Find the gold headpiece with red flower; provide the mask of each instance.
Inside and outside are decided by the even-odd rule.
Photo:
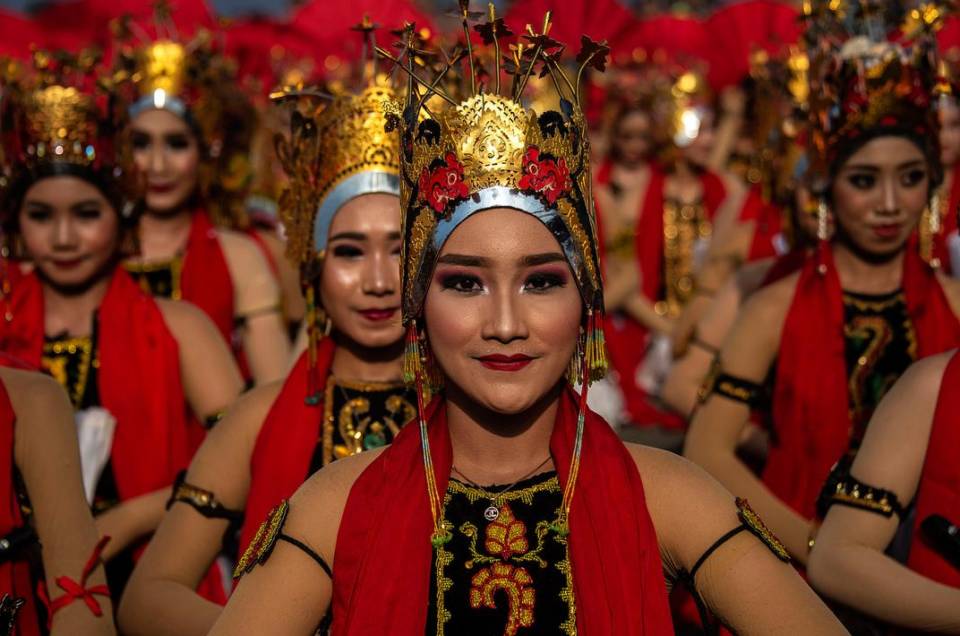
[[[513,35],[490,5],[488,21],[474,27],[485,44],[494,48],[495,69],[482,70],[473,50],[467,20],[473,17],[462,4],[467,47],[446,55],[448,62],[434,79],[421,78],[412,63],[383,49],[378,52],[404,69],[411,78],[406,104],[398,104],[388,116],[389,127],[401,129],[401,203],[403,211],[403,321],[410,328],[418,319],[437,256],[448,237],[467,217],[494,207],[514,208],[539,218],[556,237],[575,276],[588,314],[598,321],[603,305],[586,122],[580,104],[580,79],[589,66],[603,71],[608,48],[584,36],[576,77],[569,77],[560,65],[563,45],[550,37],[551,19],[548,13],[539,32],[530,26],[509,48],[509,55],[501,56],[501,44]],[[530,77],[550,77],[558,95],[556,108],[537,113],[520,103]],[[587,355],[592,379],[602,376],[606,369],[601,332],[588,329]],[[457,100],[439,86],[450,69],[461,63],[469,65],[471,72],[462,74],[461,100]],[[409,353],[405,372],[409,380],[416,372],[419,353]],[[425,107],[426,99],[438,95],[446,104],[438,113],[436,106]],[[501,94],[501,75],[511,79],[507,93]]]
[[[804,15],[808,23],[805,37],[810,57],[810,80],[809,103],[811,123],[811,151],[814,171],[822,185],[827,182],[829,168],[848,143],[864,139],[882,130],[894,130],[914,135],[930,144],[930,159],[935,163],[934,172],[939,173],[937,96],[950,87],[938,76],[938,56],[935,35],[947,13],[944,3],[920,2],[893,3],[882,0],[809,0],[804,3]]]

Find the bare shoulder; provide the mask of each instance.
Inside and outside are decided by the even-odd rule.
[[[745,264],[737,273],[734,279],[737,287],[743,297],[748,296],[760,288],[774,264],[774,259],[764,259]]]
[[[219,335],[217,328],[209,317],[200,309],[191,303],[183,301],[176,301],[165,299],[156,299],[157,304],[168,327],[178,342],[182,343],[191,339],[208,337],[208,335]]]
[[[941,272],[937,272],[937,279],[943,289],[954,315],[960,317],[960,280],[946,275]]]
[[[634,460],[642,479],[647,506],[654,524],[662,553],[675,563],[691,564],[717,537],[728,531],[738,523],[734,497],[718,482],[701,468],[685,458],[670,452],[641,445],[626,443],[627,448]]]
[[[287,523],[287,533],[300,538],[319,552],[329,563],[333,562],[340,522],[352,487],[359,477],[380,455],[385,449],[377,449],[344,458],[330,464],[315,473],[298,489],[289,502],[290,512]]]
[[[748,296],[743,304],[743,308],[738,322],[748,326],[752,330],[757,329],[761,333],[775,332],[779,334],[781,330],[794,295],[799,278],[799,273],[795,273],[771,284],[761,287]]]
[[[268,264],[262,250],[255,240],[246,234],[228,229],[217,229],[218,235],[228,266],[236,281],[241,281],[254,272],[259,268],[269,268]]]
[[[283,380],[256,386],[240,396],[230,407],[222,420],[212,430],[207,436],[208,440],[223,439],[234,439],[243,440],[251,449],[264,424],[271,408],[279,396],[283,386]]]
[[[72,408],[62,387],[53,379],[41,373],[0,367],[0,377],[7,391],[13,408],[19,419],[34,418],[42,423],[51,418],[62,416],[67,418],[72,412]]]

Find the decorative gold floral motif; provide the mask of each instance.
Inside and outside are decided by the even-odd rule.
[[[530,627],[534,624],[535,592],[530,586],[533,581],[526,568],[514,566],[503,562],[497,562],[475,574],[471,579],[470,604],[474,609],[484,607],[492,609],[496,608],[495,592],[506,591],[508,607],[507,621],[503,634],[507,636],[514,636],[521,627]]]
[[[663,214],[664,218],[664,274],[666,315],[675,317],[679,315],[694,293],[694,251],[697,241],[709,238],[712,232],[712,227],[702,203],[681,204],[668,199],[664,204]]]
[[[328,380],[324,400],[324,412],[322,436],[323,452],[323,464],[326,465],[337,459],[362,452],[370,447],[365,444],[366,437],[371,434],[386,438],[395,436],[403,426],[414,419],[416,415],[416,409],[407,399],[398,394],[387,396],[384,403],[385,409],[389,416],[380,421],[375,421],[368,414],[371,408],[370,400],[362,395],[349,398],[338,413],[334,413],[334,404],[338,387],[361,393],[383,392],[392,390],[401,391],[404,385],[385,383],[354,383],[338,380],[331,376]],[[342,443],[334,443],[335,432],[339,433]]]

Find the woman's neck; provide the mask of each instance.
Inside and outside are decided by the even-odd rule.
[[[399,382],[402,376],[402,357],[404,348],[403,339],[393,346],[372,348],[363,347],[334,332],[331,336],[337,344],[331,364],[331,372],[334,377],[344,380],[364,382],[390,383]]]
[[[184,250],[189,236],[193,218],[193,213],[189,208],[184,207],[170,214],[161,214],[147,213],[142,216],[139,223],[140,258],[146,262],[172,259]]]
[[[96,281],[81,291],[69,291],[61,290],[47,283],[43,283],[44,317],[44,331],[47,336],[54,336],[65,333],[70,336],[85,337],[91,334],[94,314],[100,306],[105,296],[110,283],[112,269],[110,272],[102,276]]]
[[[886,259],[867,260],[853,250],[843,241],[836,241],[833,245],[833,254],[841,286],[846,291],[868,294],[883,294],[898,290],[902,285],[902,280],[904,249]]]
[[[448,387],[446,405],[447,422],[453,451],[453,465],[467,478],[481,485],[506,484],[525,477],[550,455],[550,441],[558,411],[560,392],[563,386],[558,385],[532,407],[520,414],[506,415],[489,410],[478,404],[457,387]],[[548,461],[543,468],[552,467],[552,463]]]

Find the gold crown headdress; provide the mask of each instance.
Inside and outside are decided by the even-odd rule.
[[[551,21],[549,11],[539,32],[529,26],[505,58],[501,58],[501,39],[513,35],[490,3],[487,21],[474,27],[480,38],[494,49],[495,69],[485,73],[473,51],[468,0],[459,0],[466,48],[444,56],[446,61],[434,78],[426,79],[415,70],[413,59],[378,48],[378,52],[409,75],[406,104],[397,106],[388,116],[389,129],[400,129],[401,167],[403,321],[407,328],[407,347],[404,358],[404,378],[416,384],[420,411],[419,426],[425,473],[434,526],[431,542],[437,547],[452,538],[440,519],[441,500],[438,491],[424,416],[425,386],[437,384],[435,363],[431,360],[417,324],[436,261],[445,241],[464,220],[485,210],[500,207],[512,208],[538,218],[556,238],[576,279],[587,317],[585,334],[571,363],[572,379],[581,384],[580,413],[569,476],[558,515],[551,528],[562,536],[569,531],[567,520],[577,478],[582,444],[587,390],[590,382],[603,376],[607,366],[602,328],[603,300],[586,122],[580,105],[580,82],[588,67],[604,70],[608,47],[583,36],[577,73],[572,80],[560,65],[563,45],[549,36]],[[559,96],[557,108],[537,113],[519,103],[530,77],[549,77]],[[462,98],[456,99],[440,86],[451,69],[465,60],[471,72],[463,78]],[[441,111],[425,104],[431,96],[440,96],[447,104]],[[507,95],[500,94],[503,72],[512,77]]]
[[[815,172],[822,188],[828,180],[828,169],[848,143],[864,139],[880,130],[899,130],[914,135],[930,144],[929,158],[933,164],[935,182],[939,176],[937,96],[949,87],[938,76],[938,56],[935,35],[948,11],[942,3],[930,2],[891,3],[878,0],[807,0],[804,4],[804,15],[808,23],[805,35],[810,61],[810,95],[811,148]]]
[[[517,44],[510,46],[510,55],[501,60],[500,39],[512,35],[502,20],[496,17],[491,4],[489,21],[474,27],[484,41],[495,48],[496,67],[482,82],[467,30],[467,51],[455,50],[434,79],[420,78],[411,61],[405,65],[388,51],[379,48],[380,54],[403,67],[410,79],[406,103],[389,114],[389,126],[401,131],[401,203],[403,210],[404,253],[402,263],[404,324],[410,325],[418,318],[435,261],[446,239],[468,216],[493,207],[510,207],[535,215],[555,234],[574,273],[588,313],[602,313],[603,306],[586,126],[580,103],[580,81],[587,67],[604,68],[607,47],[584,37],[576,77],[572,80],[559,64],[563,46],[548,35],[552,23],[548,12],[540,33],[530,27]],[[519,101],[531,76],[549,76],[559,96],[557,108],[539,113],[526,109]],[[465,98],[457,102],[439,86],[452,67],[466,58],[472,70],[463,77]],[[425,107],[425,101],[438,94],[448,106],[438,113]],[[601,376],[605,370],[605,359],[599,355],[593,361],[592,375]],[[502,73],[513,77],[508,93],[500,94]]]
[[[338,210],[350,200],[366,194],[400,194],[399,161],[399,139],[386,131],[386,110],[398,97],[389,77],[377,72],[375,64],[368,64],[364,54],[359,65],[359,90],[339,89],[332,95],[318,88],[287,86],[270,95],[275,102],[294,103],[289,136],[277,135],[275,141],[278,158],[289,178],[289,184],[280,197],[279,214],[286,231],[288,257],[301,268],[301,278],[307,302],[308,350],[309,361],[315,362],[318,342],[324,330],[320,316],[317,267],[325,255],[331,223]],[[365,18],[355,29],[363,34],[369,50],[373,51],[375,26]],[[323,380],[310,373],[308,402],[313,403],[319,400]]]
[[[245,227],[247,222],[244,205],[252,180],[252,168],[248,157],[259,117],[251,99],[238,86],[236,65],[220,52],[212,33],[201,29],[187,42],[180,41],[170,20],[162,4],[156,10],[158,40],[139,31],[131,20],[123,19],[113,24],[115,39],[119,44],[114,63],[113,79],[126,105],[129,120],[148,110],[166,110],[186,121],[196,133],[205,156],[200,168],[200,187],[204,202],[217,225],[232,227]]]

